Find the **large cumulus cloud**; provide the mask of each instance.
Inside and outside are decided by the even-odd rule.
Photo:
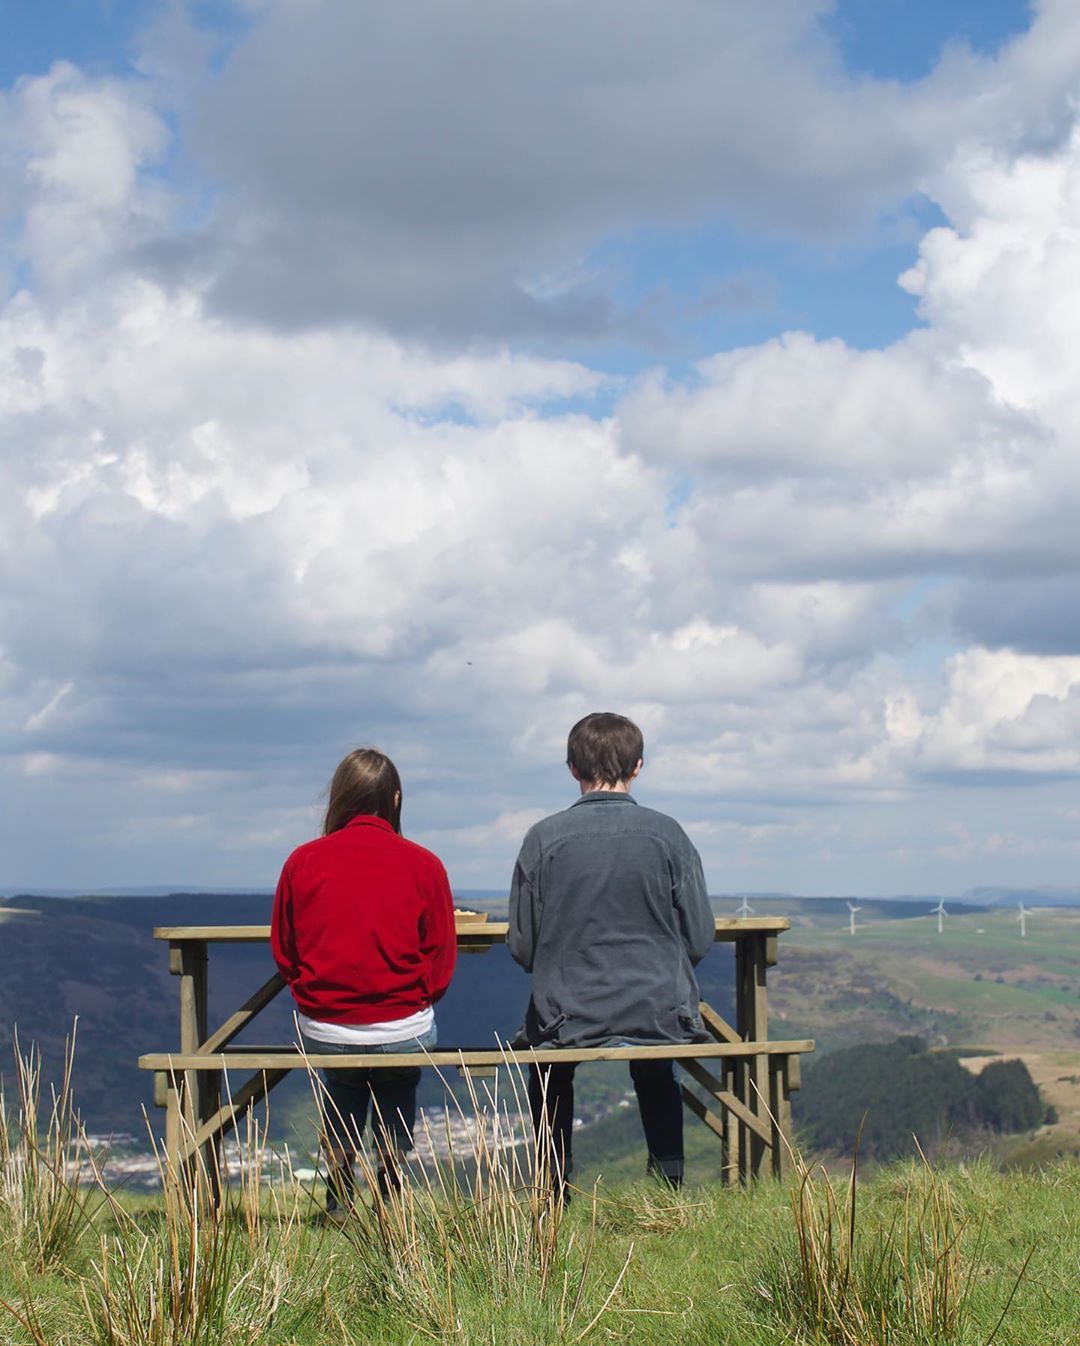
[[[506,5],[434,6],[423,50],[392,9],[365,46],[369,10],[270,4],[182,134],[179,151],[216,172],[217,203],[205,212],[160,168],[179,149],[154,81],[95,80],[67,65],[15,87],[2,108],[11,287],[0,315],[0,567],[0,749],[11,805],[2,824],[19,879],[266,881],[286,847],[311,832],[320,784],[344,746],[374,738],[402,761],[411,829],[441,846],[461,882],[499,883],[522,826],[562,797],[561,736],[583,710],[610,705],[639,716],[649,735],[647,789],[689,821],[720,886],[902,887],[999,877],[1036,856],[1066,864],[1080,777],[1080,655],[1071,586],[1078,569],[1075,363],[1079,141],[1066,122],[1080,23],[1055,3],[994,63],[956,55],[919,88],[846,80],[813,24],[818,7],[792,0],[782,21],[759,8],[684,4],[684,24],[659,27],[655,5],[590,10],[574,52],[557,43],[552,7]],[[503,305],[537,303],[536,275],[569,262],[594,234],[652,209],[669,222],[721,206],[780,222],[801,192],[809,229],[827,230],[921,183],[946,212],[902,282],[918,296],[926,326],[883,351],[797,333],[703,359],[689,377],[655,369],[623,384],[576,361],[448,339],[452,333],[525,330]],[[746,137],[720,131],[728,99],[746,121]],[[403,334],[438,329],[436,348]],[[710,112],[687,129],[685,103]],[[885,855],[903,876],[877,879]]]
[[[191,160],[221,188],[198,234],[160,246],[155,255],[165,273],[212,276],[211,301],[228,311],[291,324],[358,319],[421,335],[599,339],[634,331],[635,323],[587,261],[591,250],[614,231],[687,227],[726,218],[788,235],[841,238],[902,201],[944,165],[956,136],[980,126],[1011,144],[1062,135],[1080,46],[1066,0],[1045,0],[1039,25],[1007,47],[996,67],[957,44],[932,74],[915,86],[850,76],[824,34],[827,0],[777,0],[766,7],[746,0],[595,0],[591,3],[475,0],[463,5],[273,0],[195,104],[180,104]],[[169,61],[163,42],[154,59]]]

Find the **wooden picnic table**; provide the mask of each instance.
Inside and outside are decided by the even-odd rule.
[[[722,1142],[725,1179],[744,1181],[759,1174],[767,1154],[773,1174],[783,1173],[790,1146],[790,1096],[800,1085],[800,1056],[815,1046],[810,1040],[769,1041],[766,970],[777,963],[778,937],[791,926],[787,918],[715,918],[715,939],[735,944],[736,1024],[730,1025],[705,1001],[700,1006],[710,1042],[593,1048],[438,1048],[424,1054],[304,1054],[296,1043],[256,1047],[236,1045],[234,1040],[286,986],[276,971],[216,1028],[209,1028],[208,1007],[210,946],[225,944],[270,944],[269,925],[158,926],[153,937],[168,944],[170,972],[179,978],[179,1049],[140,1056],[139,1067],[155,1072],[154,1102],[166,1110],[166,1152],[174,1175],[203,1163],[216,1183],[221,1164],[221,1141],[245,1114],[292,1070],[333,1066],[382,1067],[416,1063],[476,1073],[492,1073],[499,1067],[569,1061],[675,1059],[709,1098],[708,1103],[683,1083],[683,1103],[707,1124]],[[471,913],[455,913],[458,952],[480,954],[507,940],[508,924]],[[251,1072],[238,1087],[221,1090],[224,1073]]]

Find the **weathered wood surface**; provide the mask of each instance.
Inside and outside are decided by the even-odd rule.
[[[158,1071],[282,1070],[312,1068],[381,1068],[399,1066],[477,1066],[655,1059],[681,1060],[742,1058],[809,1052],[815,1048],[812,1040],[778,1040],[770,1042],[707,1043],[678,1043],[582,1048],[435,1049],[427,1052],[303,1054],[298,1048],[280,1047],[235,1048],[227,1052],[213,1054],[196,1052],[152,1053],[139,1057],[139,1068]]]
[[[736,978],[737,1034],[743,1041],[763,1041],[768,1039],[768,1023],[766,977],[770,954],[768,936],[759,931],[738,942],[736,949]],[[765,1110],[769,1096],[768,1062],[764,1056],[758,1055],[735,1066],[734,1092],[747,1110],[760,1116]],[[767,1145],[760,1132],[747,1125],[740,1116],[737,1123],[737,1142],[739,1171],[742,1178],[759,1176]]]
[[[645,1059],[679,1061],[706,1095],[706,1102],[682,1084],[682,1100],[722,1140],[725,1181],[747,1180],[760,1174],[767,1155],[774,1175],[784,1172],[791,1125],[790,1095],[799,1087],[801,1054],[815,1049],[812,1040],[768,1040],[766,974],[777,963],[779,935],[791,927],[786,917],[716,917],[715,940],[735,944],[737,1020],[734,1027],[703,1001],[700,1010],[711,1041],[588,1048],[441,1048],[427,1053],[305,1054],[296,1046],[236,1046],[233,1039],[284,989],[284,981],[275,973],[212,1032],[207,1021],[208,955],[209,945],[269,943],[269,925],[164,926],[154,929],[154,938],[168,942],[170,969],[180,981],[180,1051],[149,1053],[138,1060],[141,1068],[155,1071],[154,1101],[166,1107],[166,1148],[175,1179],[189,1181],[196,1165],[203,1166],[216,1190],[222,1139],[248,1110],[294,1069],[338,1067],[379,1068],[422,1065],[491,1074],[499,1067]],[[467,912],[456,913],[455,926],[459,952],[482,953],[507,939],[508,924]],[[254,1072],[222,1100],[230,1071]]]
[[[685,1061],[684,1068],[693,1079],[707,1091],[716,1101],[724,1106],[741,1122],[752,1130],[768,1145],[770,1139],[769,1124],[750,1109],[729,1090],[725,1088],[723,1082],[699,1064],[700,1058]]]
[[[197,941],[203,943],[264,943],[270,940],[270,925],[215,925],[211,926],[157,926],[153,932],[155,939],[172,942]],[[775,936],[790,929],[790,920],[782,917],[752,918],[716,917],[715,922],[715,937],[718,942],[737,942],[754,935]],[[509,927],[507,922],[491,921],[482,922],[472,918],[457,918],[455,925],[459,944],[465,941],[481,943],[505,943]],[[775,963],[776,947],[774,942],[771,951]]]
[[[286,984],[280,974],[275,973],[235,1012],[217,1029],[202,1041],[198,1048],[199,1053],[214,1053],[224,1051],[248,1024],[285,988]]]

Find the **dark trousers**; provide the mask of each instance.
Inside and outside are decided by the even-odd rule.
[[[636,1095],[648,1152],[648,1171],[663,1177],[673,1186],[681,1186],[684,1164],[682,1099],[671,1060],[630,1061],[629,1068]],[[573,1083],[576,1063],[530,1066],[528,1092],[533,1124],[538,1136],[545,1125],[550,1142],[552,1182],[564,1187],[572,1170],[572,1134],[574,1110]]]
[[[332,1205],[350,1203],[354,1189],[353,1160],[358,1153],[370,1110],[381,1189],[399,1186],[398,1164],[411,1148],[416,1114],[416,1093],[421,1074],[419,1067],[391,1067],[382,1069],[350,1068],[328,1068],[321,1071],[325,1094],[321,1101],[324,1143],[329,1164]],[[433,1048],[437,1041],[434,1027],[428,1034],[404,1042],[360,1047],[322,1043],[303,1035],[303,1047],[308,1054],[387,1053],[410,1052]]]

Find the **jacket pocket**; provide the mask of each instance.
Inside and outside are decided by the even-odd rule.
[[[530,999],[526,1012],[524,1025],[518,1037],[524,1039],[527,1044],[535,1046],[543,1044],[557,1045],[559,1041],[559,1034],[566,1020],[566,1013],[561,1013],[549,1021],[542,1021],[536,1010],[535,1003]]]
[[[710,1039],[699,1011],[696,1005],[685,1004],[677,1007],[676,1014],[680,1028],[687,1037],[694,1041],[706,1041]]]

